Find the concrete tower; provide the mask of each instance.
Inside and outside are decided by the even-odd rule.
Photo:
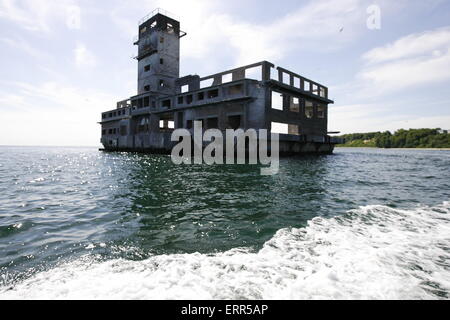
[[[139,35],[138,39],[135,43],[138,47],[138,55],[136,58],[138,61],[138,94],[152,93],[156,96],[172,95],[176,93],[175,80],[179,78],[180,38],[186,34],[181,32],[179,22],[158,12],[139,25]]]

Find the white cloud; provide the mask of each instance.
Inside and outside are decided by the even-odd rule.
[[[280,60],[290,52],[299,49],[306,51],[319,48],[323,50],[328,50],[348,41],[357,35],[357,28],[352,28],[360,21],[362,25],[365,12],[360,1],[354,0],[347,0],[341,1],[340,5],[336,6],[334,1],[324,0],[320,1],[313,1],[283,17],[275,18],[271,21],[253,25],[239,21],[229,16],[210,16],[208,25],[205,29],[210,31],[209,36],[203,37],[201,42],[195,44],[208,48],[208,42],[211,38],[219,36],[223,43],[230,43],[237,51],[236,64],[249,63],[262,60]],[[347,27],[346,32],[340,34],[339,30],[343,27]]]
[[[78,67],[93,67],[97,64],[97,60],[95,56],[92,52],[88,50],[85,44],[81,43],[77,43],[76,47],[74,51],[75,63]]]
[[[99,145],[100,127],[97,123],[100,119],[101,112],[114,108],[116,97],[93,90],[86,90],[53,82],[47,82],[40,85],[24,82],[7,84],[14,88],[14,94],[8,94],[3,91],[0,95],[0,103],[11,107],[2,111],[2,126],[0,126],[0,144],[26,145]]]
[[[3,93],[0,97],[0,105],[7,105],[11,108],[18,109],[22,109],[21,107],[25,104],[25,100],[23,96],[17,94],[11,93]]]
[[[44,58],[48,58],[49,56],[48,54],[30,45],[30,43],[21,38],[14,38],[16,39],[4,37],[6,38],[0,38],[0,41],[15,49],[18,49],[27,54],[28,56],[39,59]]]
[[[356,105],[351,105],[331,107],[329,110],[329,131],[339,131],[343,133],[365,132],[374,131],[372,130],[379,131],[379,125],[382,123],[374,115],[378,109],[376,105],[370,104],[354,104]]]
[[[448,50],[437,55],[431,55],[427,57],[421,57],[410,59],[401,60],[364,70],[360,75],[363,80],[367,82],[367,86],[365,90],[377,94],[385,94],[390,93],[404,89],[437,83],[450,79],[450,49],[446,49]]]
[[[0,17],[15,23],[26,30],[44,32],[50,32],[54,23],[64,23],[70,29],[77,29],[81,28],[81,9],[76,5],[75,5],[73,0],[60,0],[56,1],[52,0],[0,0]]]
[[[282,17],[274,16],[272,20],[265,20],[258,23],[248,23],[229,13],[225,13],[228,5],[222,1],[204,0],[191,1],[159,0],[134,3],[121,4],[112,11],[111,15],[114,22],[131,37],[137,33],[137,21],[124,21],[125,11],[140,11],[145,8],[161,7],[180,16],[182,29],[188,32],[188,38],[182,42],[182,58],[198,59],[211,66],[215,66],[218,60],[232,59],[235,66],[265,60],[276,62],[281,59],[289,53],[300,49],[305,51],[313,49],[330,50],[350,41],[360,34],[365,31],[366,5],[364,0],[342,0],[337,6],[334,0],[321,0],[311,1]],[[344,27],[344,32],[339,31]]]
[[[345,106],[332,107],[329,112],[330,122],[329,126],[330,130],[337,130],[343,133],[369,132],[384,131],[388,130],[393,132],[399,129],[438,128],[450,129],[450,114],[445,114],[440,116],[413,115],[393,113],[392,110],[399,109],[402,105],[386,105],[382,107],[378,104],[357,104]],[[384,115],[379,115],[384,113]]]
[[[367,63],[358,75],[358,79],[362,84],[363,88],[359,94],[370,96],[392,93],[404,89],[427,85],[444,81],[450,79],[450,28],[442,28],[418,34],[411,34],[383,47],[375,48],[364,54],[363,58]]]
[[[341,97],[346,96],[349,101],[364,101],[364,104],[357,103],[350,105],[330,108],[330,127],[347,133],[389,130],[393,131],[402,128],[449,127],[450,115],[444,113],[443,116],[427,115],[428,109],[424,108],[421,115],[411,115],[407,107],[408,101],[403,98],[393,104],[392,99],[392,94],[408,94],[408,90],[423,90],[425,97],[430,95],[429,86],[444,83],[450,79],[450,28],[446,27],[408,35],[388,44],[371,50],[364,54],[362,58],[365,63],[357,74],[356,79],[342,86],[337,87],[334,92],[340,92]],[[436,99],[425,98],[427,107],[431,105]],[[439,102],[444,110],[448,102]]]
[[[363,59],[370,63],[377,63],[406,58],[415,57],[422,55],[429,56],[435,53],[439,55],[439,52],[448,50],[450,46],[450,27],[443,28],[416,34],[412,34],[399,39],[394,42],[382,47],[376,48],[373,49],[363,55]]]
[[[71,5],[67,7],[66,14],[66,24],[69,29],[71,29],[76,30],[81,29],[81,8],[75,5]]]

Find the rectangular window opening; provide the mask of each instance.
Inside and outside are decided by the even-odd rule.
[[[272,122],[271,125],[271,131],[272,133],[285,134],[289,134],[289,125],[284,123]]]
[[[214,79],[206,79],[208,80],[204,80],[200,82],[200,88],[203,89],[209,87],[211,87],[213,85]]]
[[[307,91],[311,91],[311,83],[308,81],[304,81],[304,90]]]
[[[174,28],[172,24],[168,23],[167,24],[167,30],[169,34],[175,33],[174,32]]]
[[[291,98],[290,111],[295,112],[300,112],[300,99],[297,97],[293,97]]]
[[[284,84],[290,85],[290,75],[286,73],[283,72],[283,76],[282,79]]]
[[[319,90],[317,85],[315,84],[313,84],[312,87],[312,93],[316,95],[319,95]]]
[[[279,81],[278,69],[277,71],[277,69],[272,67],[271,69],[270,67],[270,79],[272,80]]]
[[[324,119],[325,117],[325,106],[323,105],[318,105],[317,108],[317,117],[321,119]]]
[[[288,127],[288,134],[293,135],[299,135],[299,127],[300,126],[296,125],[289,124]]]
[[[245,74],[245,78],[252,79],[259,81],[262,81],[262,67],[260,66],[256,67],[255,67],[245,70],[246,76]]]
[[[205,93],[204,92],[200,92],[199,94],[198,92],[198,100],[200,101],[204,100],[205,96]]]
[[[232,75],[230,72],[229,74],[223,75],[222,78],[222,83],[225,83],[232,82]]]
[[[160,119],[159,124],[160,129],[167,130],[171,130],[175,129],[175,122],[173,118],[173,115],[165,115],[163,119]]]
[[[326,91],[324,87],[320,87],[320,96],[326,98]]]
[[[228,94],[231,95],[238,95],[243,94],[244,88],[242,84],[237,84],[239,85],[234,85],[229,87],[228,90]]]
[[[281,92],[272,91],[272,108],[278,110],[283,110],[283,94],[279,93]]]
[[[219,95],[219,90],[217,89],[209,91],[208,91],[207,95],[208,99],[212,99],[218,97]]]
[[[207,129],[218,129],[219,119],[216,117],[212,118],[208,118],[206,122],[207,126]]]
[[[228,120],[227,127],[228,129],[232,129],[235,130],[240,128],[241,126],[241,115],[231,115],[233,116],[228,116]]]
[[[313,118],[314,114],[313,103],[309,101],[306,101],[305,104],[305,114],[306,118],[310,119]]]

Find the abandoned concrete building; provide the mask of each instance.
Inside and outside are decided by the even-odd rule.
[[[101,127],[104,150],[113,151],[133,151],[169,153],[176,142],[171,142],[171,133],[178,128],[193,129],[193,121],[202,121],[204,130],[213,128],[222,130],[231,129],[264,129],[280,134],[280,152],[288,154],[305,153],[331,153],[338,140],[328,135],[328,105],[334,102],[328,98],[328,88],[323,85],[266,61],[256,63],[204,77],[193,75],[179,77],[180,39],[186,35],[180,28],[179,22],[158,10],[143,19],[139,25],[139,35],[133,43],[138,46],[138,94],[126,100],[118,102],[116,109],[102,113]]]

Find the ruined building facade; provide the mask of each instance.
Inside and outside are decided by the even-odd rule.
[[[175,142],[171,142],[171,133],[178,128],[193,129],[193,121],[202,121],[204,130],[211,129],[267,129],[272,132],[280,134],[280,151],[287,154],[298,153],[331,153],[338,141],[328,135],[328,105],[334,102],[328,98],[328,88],[323,85],[265,61],[204,77],[191,75],[180,78],[180,39],[187,34],[180,30],[180,23],[164,14],[157,12],[150,17],[143,20],[139,27],[139,35],[134,42],[138,47],[138,94],[126,100],[118,102],[116,109],[102,113],[101,127],[102,133],[101,142],[106,150],[154,152],[170,153]]]

